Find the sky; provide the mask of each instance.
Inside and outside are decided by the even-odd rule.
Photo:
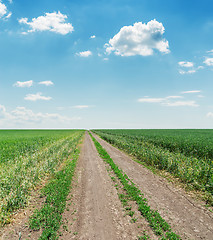
[[[0,0],[0,129],[55,129],[68,129],[131,128],[136,129],[213,128],[213,0],[207,0],[80,0],[36,0]]]

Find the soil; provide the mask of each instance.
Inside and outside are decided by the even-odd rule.
[[[107,171],[106,166],[102,159],[99,157],[93,142],[88,133],[86,133],[84,144],[83,144],[77,168],[78,178],[70,196],[70,207],[63,213],[64,224],[61,229],[61,235],[60,239],[69,239],[90,240],[94,239],[98,240],[131,239],[136,239],[140,231],[136,225],[130,222],[131,218],[126,216],[117,194],[116,188],[113,186],[113,182],[110,177]],[[67,205],[69,207],[69,201]]]
[[[158,210],[162,217],[171,225],[173,230],[177,232],[183,239],[206,239],[210,240],[213,239],[213,214],[209,211],[200,203],[189,197],[183,189],[179,189],[173,185],[163,178],[154,174],[149,170],[133,160],[126,154],[117,149],[105,141],[98,137],[99,136],[93,135],[105,149],[111,157],[116,164],[120,167],[139,188],[144,195],[148,200],[149,205],[154,209]]]
[[[0,240],[16,240],[20,239],[29,240],[37,240],[41,234],[41,230],[39,231],[33,231],[28,227],[30,217],[33,213],[35,209],[39,209],[43,204],[44,203],[46,198],[45,197],[41,197],[40,190],[45,185],[46,181],[42,181],[44,182],[38,186],[36,190],[32,192],[31,197],[29,201],[28,206],[24,209],[19,210],[17,213],[12,216],[12,222],[4,227],[4,228],[0,229]]]

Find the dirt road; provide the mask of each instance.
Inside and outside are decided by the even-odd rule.
[[[173,230],[180,234],[183,239],[204,239],[213,240],[213,214],[208,211],[186,195],[183,190],[177,189],[166,181],[166,180],[160,177],[155,175],[150,171],[141,165],[134,161],[128,156],[112,146],[108,143],[98,137],[94,135],[99,142],[106,150],[113,160],[133,181],[137,185],[148,200],[149,205],[154,209],[158,210],[162,217],[166,220],[171,224]]]
[[[63,216],[65,220],[69,230],[64,232],[60,239],[79,239],[90,240],[94,239],[99,240],[128,239],[136,239],[138,232],[139,232],[136,226],[128,221],[130,220],[129,216],[124,216],[123,208],[118,197],[116,189],[113,185],[113,183],[107,171],[106,166],[102,159],[99,157],[95,147],[88,133],[86,133],[84,144],[83,144],[79,161],[79,165],[77,169],[78,175],[78,180],[72,192],[72,201],[70,205],[74,206],[70,210],[65,212]]]

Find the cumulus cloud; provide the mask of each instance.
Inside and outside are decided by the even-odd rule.
[[[194,65],[194,63],[193,62],[181,61],[177,63],[182,67],[186,67],[187,68],[195,66]]]
[[[106,52],[110,54],[110,53],[115,52],[116,55],[125,56],[136,56],[134,55],[148,56],[153,55],[155,49],[161,52],[166,54],[170,52],[169,49],[169,44],[167,40],[162,37],[165,31],[163,24],[159,22],[154,19],[147,23],[137,22],[132,26],[123,26],[120,30],[113,38],[109,40],[109,43],[105,45],[106,47]]]
[[[88,50],[86,51],[80,52],[75,55],[77,55],[81,57],[88,57],[92,55],[92,52]]]
[[[97,38],[95,37],[97,36],[93,35],[89,38],[92,39]]]
[[[52,97],[47,96],[49,97],[43,96],[42,97],[42,93],[39,92],[35,94],[27,94],[24,99],[27,100],[32,101],[43,100],[48,101],[52,99]]]
[[[208,66],[213,66],[213,58],[206,58],[204,62],[204,64],[206,64]]]
[[[184,91],[180,93],[185,94],[197,93],[200,93],[202,91],[200,90],[191,90],[189,91]]]
[[[51,86],[55,84],[51,81],[43,81],[39,82],[40,85]]]
[[[21,88],[26,87],[31,87],[33,84],[33,80],[28,80],[30,81],[23,81],[25,82],[18,81],[12,86],[19,87],[23,87]]]
[[[79,120],[82,118],[76,117],[72,118],[55,113],[44,113],[38,112],[36,113],[30,109],[28,109],[24,107],[17,107],[13,110],[9,112],[9,111],[6,110],[5,106],[1,105],[0,106],[0,126],[4,127],[9,125],[11,127],[18,126],[16,125],[21,126],[20,125],[24,127],[29,126],[34,126],[36,123],[40,125],[35,125],[38,126],[42,127],[44,123],[45,124],[50,127],[49,123],[55,123],[56,125],[65,123],[69,124],[71,122],[75,120]]]
[[[145,103],[156,103],[160,104],[164,106],[168,106],[173,107],[183,106],[198,107],[199,105],[194,101],[182,100],[184,101],[178,101],[175,99],[180,99],[184,97],[182,96],[166,96],[168,97],[160,98],[152,98],[148,97],[140,98],[139,97],[138,102]]]
[[[0,18],[4,17],[5,18],[7,19],[11,17],[12,13],[10,12],[8,12],[8,10],[5,4],[3,4],[1,0],[0,1]]]
[[[67,15],[62,14],[59,10],[57,14],[57,12],[49,13],[45,13],[45,15],[44,16],[40,16],[36,18],[33,18],[32,21],[28,21],[28,18],[23,18],[19,19],[19,23],[28,25],[31,29],[26,32],[46,31],[49,31],[64,35],[65,35],[74,31],[74,29],[71,23],[66,23]]]

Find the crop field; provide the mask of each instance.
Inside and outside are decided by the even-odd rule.
[[[207,199],[212,205],[213,185],[213,130],[96,130],[95,132],[105,140],[130,154],[148,165],[161,170],[165,170],[177,177],[183,182],[196,189],[203,191],[207,193]]]
[[[17,209],[22,208],[26,205],[30,192],[38,183],[46,177],[53,174],[58,167],[70,154],[76,147],[83,134],[83,131],[74,131],[56,130],[52,131],[44,130],[2,130],[0,133],[0,222],[2,226],[10,220],[10,215],[14,213]]]
[[[211,239],[213,232],[212,196],[213,192],[213,139],[212,141],[213,131],[207,130],[95,130],[91,131],[77,130],[6,130],[0,132],[0,239],[5,240],[28,239],[48,240],[83,239],[121,239],[144,240],[151,239],[158,240]],[[206,199],[193,197],[190,192],[185,191],[185,186],[190,186],[189,188],[198,194],[204,195]],[[178,180],[179,185],[161,176],[165,173],[170,177]]]

